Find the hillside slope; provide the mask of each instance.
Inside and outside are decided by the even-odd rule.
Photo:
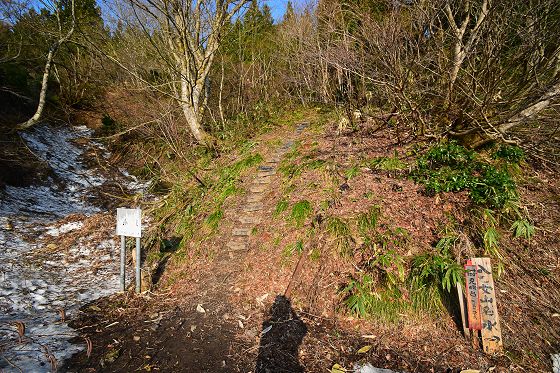
[[[298,371],[323,372],[338,364],[349,369],[361,362],[405,372],[456,371],[467,368],[530,371],[550,370],[550,354],[559,352],[560,250],[558,223],[560,219],[560,191],[553,173],[523,162],[511,168],[520,200],[516,204],[536,228],[529,239],[513,237],[503,208],[480,207],[473,198],[473,186],[454,193],[429,190],[420,178],[412,178],[420,167],[418,162],[435,144],[420,143],[390,127],[379,127],[373,122],[363,122],[358,131],[338,125],[330,115],[309,109],[304,117],[266,133],[238,151],[220,156],[205,168],[205,193],[170,193],[165,206],[154,212],[154,222],[161,224],[156,253],[147,254],[159,258],[153,274],[159,281],[152,291],[139,296],[127,294],[107,298],[83,309],[83,315],[73,323],[92,344],[91,357],[78,353],[66,368],[70,371],[121,371],[125,370],[196,371]],[[441,260],[446,270],[455,268],[470,256],[490,255],[501,273],[497,281],[497,294],[506,353],[488,357],[461,336],[453,288],[445,285],[445,273],[437,273],[427,279],[416,272],[419,260]],[[472,156],[488,170],[495,162],[490,151]],[[487,232],[491,227],[500,238],[488,247]],[[479,211],[486,211],[496,223],[487,228]],[[418,279],[424,280],[422,288],[413,286]]]

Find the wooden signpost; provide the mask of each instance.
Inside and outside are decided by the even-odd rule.
[[[483,348],[486,353],[491,354],[501,351],[503,349],[503,345],[496,301],[495,290],[491,267],[490,258],[471,258],[465,265],[467,309],[468,317],[468,327],[474,334],[475,341],[478,341],[478,331],[480,330]]]
[[[136,259],[135,263],[136,287],[136,292],[140,294],[141,288],[141,272],[140,268],[141,254],[140,244],[141,232],[141,210],[139,209],[117,208],[117,219],[116,232],[121,238],[120,272],[120,280],[121,290],[125,292],[125,272],[126,250],[126,237],[128,236],[136,238]]]

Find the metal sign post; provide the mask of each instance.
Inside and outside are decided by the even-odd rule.
[[[141,210],[139,209],[117,208],[117,222],[116,231],[117,235],[121,236],[120,271],[120,280],[121,290],[125,292],[125,273],[126,245],[126,237],[128,236],[136,238],[136,264],[135,268],[136,282],[136,291],[138,294],[141,290],[141,271],[140,267],[141,255],[141,247],[140,243],[141,233]]]

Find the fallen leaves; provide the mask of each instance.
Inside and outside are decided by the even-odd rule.
[[[25,335],[26,328],[24,323],[20,321],[16,321],[15,323],[19,338],[19,343],[23,343],[23,339]]]
[[[371,345],[366,345],[362,347],[356,352],[359,354],[363,354],[368,352],[372,347]]]

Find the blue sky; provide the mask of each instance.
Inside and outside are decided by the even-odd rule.
[[[272,15],[276,22],[281,20],[284,14],[288,0],[258,0],[261,5],[265,3],[271,8]],[[296,11],[307,1],[305,0],[291,0],[294,7]],[[39,0],[31,0],[30,4],[37,9],[42,8],[41,4]],[[97,0],[97,3],[104,9],[103,1]]]
[[[267,0],[263,2],[266,3],[271,9],[273,17],[276,21],[280,21],[285,11],[288,0]]]
[[[289,0],[258,0],[259,4],[262,7],[265,3],[271,8],[271,12],[274,19],[277,22],[281,21],[286,9],[287,4]],[[300,11],[306,4],[312,3],[316,0],[291,0],[293,6],[296,12]]]

